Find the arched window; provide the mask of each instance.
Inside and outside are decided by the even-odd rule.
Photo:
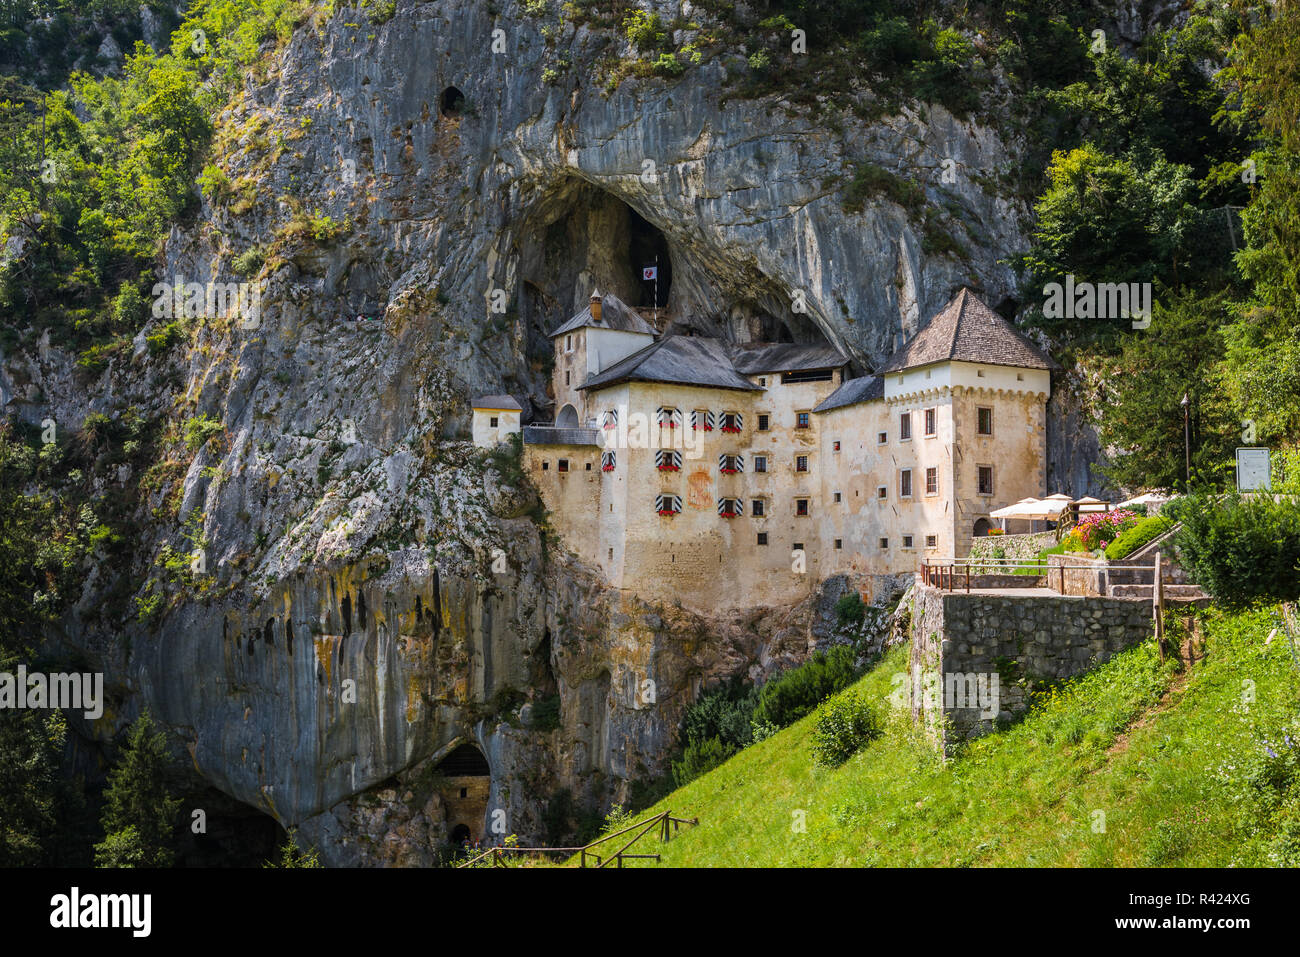
[[[574,406],[570,404],[566,404],[561,409],[556,418],[556,426],[560,428],[579,428],[579,423],[578,415]]]
[[[973,534],[977,537],[987,536],[991,527],[991,523],[989,519],[985,518],[979,518],[974,524]]]

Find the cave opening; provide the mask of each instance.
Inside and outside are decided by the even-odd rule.
[[[668,302],[672,279],[672,260],[667,239],[662,232],[633,209],[628,206],[628,230],[627,239],[629,262],[640,278],[639,299],[629,305],[664,308]],[[657,269],[657,278],[651,278],[649,270]]]
[[[462,91],[454,86],[449,86],[442,93],[440,99],[440,114],[447,118],[456,118],[462,115],[465,107],[466,99]]]
[[[485,831],[485,822],[491,787],[491,769],[482,751],[473,743],[463,743],[457,747],[438,764],[435,770],[441,779],[439,790],[446,816],[447,833],[452,844],[457,846],[482,841]]]

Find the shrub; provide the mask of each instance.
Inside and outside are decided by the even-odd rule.
[[[746,747],[753,742],[751,721],[758,698],[758,689],[747,685],[740,678],[736,678],[706,692],[687,711],[684,721],[683,738],[688,744],[699,744],[711,738],[717,738],[734,752]]]
[[[1121,509],[1108,512],[1098,512],[1083,514],[1070,536],[1082,545],[1083,550],[1092,551],[1112,541],[1125,530],[1137,522],[1137,517],[1131,512]],[[1067,546],[1067,550],[1080,550],[1072,549]]]
[[[860,692],[850,692],[830,699],[818,708],[814,724],[812,750],[815,764],[830,767],[841,765],[882,731],[880,717],[865,695]]]
[[[769,723],[779,728],[787,726],[810,713],[827,697],[845,688],[857,677],[854,665],[854,652],[850,646],[834,646],[827,652],[817,652],[805,663],[769,681],[761,690],[753,719],[755,723]]]
[[[672,762],[672,773],[677,787],[681,787],[725,762],[734,752],[716,736],[702,741],[688,743],[681,760]]]
[[[852,591],[842,596],[835,605],[835,610],[839,624],[843,626],[860,624],[863,620],[865,613],[865,607],[860,595],[857,591]]]
[[[1291,499],[1265,495],[1247,499],[1235,493],[1219,500],[1199,495],[1180,510],[1184,524],[1175,541],[1185,566],[1196,582],[1218,602],[1230,607],[1241,607],[1256,602],[1293,601],[1300,597],[1300,505]]]
[[[1120,560],[1148,544],[1176,524],[1166,516],[1156,515],[1142,519],[1129,527],[1107,546],[1105,552],[1106,558],[1112,560]]]
[[[535,700],[532,705],[530,725],[533,730],[541,732],[549,732],[558,729],[561,724],[561,698],[560,694],[556,694]]]
[[[862,212],[866,199],[874,195],[882,195],[891,201],[915,214],[925,205],[926,200],[922,188],[911,180],[897,175],[875,164],[864,162],[857,166],[853,179],[845,191],[842,204],[847,212]]]
[[[191,451],[195,451],[205,444],[212,436],[219,434],[223,431],[223,426],[220,420],[202,414],[187,420],[184,426],[184,434],[186,447]]]

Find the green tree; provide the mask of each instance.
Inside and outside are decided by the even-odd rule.
[[[181,800],[170,795],[166,780],[168,762],[164,732],[156,730],[151,714],[146,709],[129,728],[126,745],[117,764],[109,774],[102,821],[106,839],[95,847],[96,864],[101,867],[130,866],[165,867],[173,862],[173,831]]]

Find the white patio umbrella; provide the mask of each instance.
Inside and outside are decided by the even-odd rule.
[[[1163,491],[1155,491],[1142,494],[1118,504],[1115,508],[1126,508],[1135,505],[1156,505],[1165,503],[1172,497],[1171,493]]]

